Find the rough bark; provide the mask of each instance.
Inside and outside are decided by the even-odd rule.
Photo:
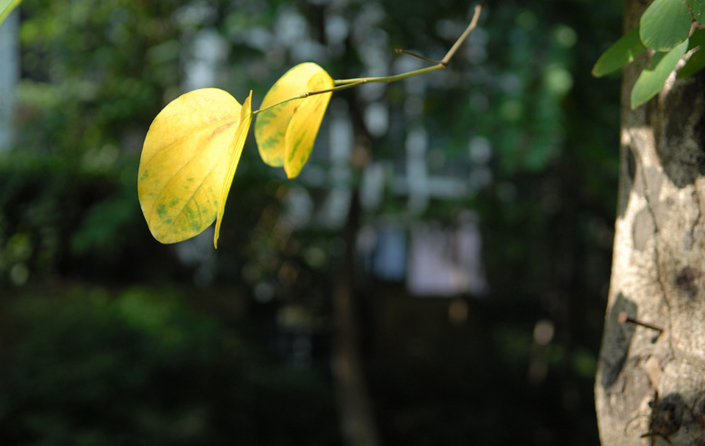
[[[669,79],[660,94],[644,106],[632,111],[629,106],[629,92],[647,59],[643,57],[625,70],[622,82],[621,170],[612,273],[604,331],[595,386],[596,406],[602,445],[705,445],[705,275],[705,150],[705,87],[702,76],[683,80]],[[627,0],[624,29],[634,28],[649,1]],[[621,323],[617,320],[622,311],[632,318],[663,328],[662,332],[629,322]]]

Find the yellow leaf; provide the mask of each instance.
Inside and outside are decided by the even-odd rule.
[[[332,93],[323,93],[289,101],[259,113],[255,123],[255,135],[260,155],[265,163],[274,167],[284,166],[289,178],[296,177],[310,155],[313,145]],[[327,72],[315,63],[303,63],[292,68],[277,81],[264,98],[261,109],[307,92],[325,90],[334,87],[334,82]]]
[[[238,165],[251,123],[252,118],[251,107],[252,91],[243,104],[240,115],[240,122],[237,129],[233,143],[233,149],[227,174],[221,191],[214,238],[214,245],[216,249],[225,206],[232,183],[236,169]]]
[[[221,216],[234,171],[240,156],[251,117],[249,113],[250,97],[246,102],[246,110],[226,91],[210,88],[192,91],[181,96],[170,103],[159,113],[151,125],[146,137],[141,156],[138,177],[138,192],[141,208],[152,235],[162,243],[174,243],[188,239],[200,233],[213,223],[216,218]]]
[[[324,93],[307,97],[294,112],[287,129],[285,146],[286,146],[284,167],[288,178],[294,178],[298,175],[309,158],[318,132],[332,93]],[[306,91],[317,91],[332,88],[334,84],[330,76],[324,71],[320,71],[312,76],[306,87]]]

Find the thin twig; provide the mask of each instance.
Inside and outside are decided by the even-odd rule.
[[[444,68],[444,67],[439,64],[433,66],[405,73],[382,77],[355,78],[351,79],[336,80],[334,81],[336,85],[346,85],[351,83],[355,83],[357,84],[362,83],[385,82],[393,82],[405,79],[414,76],[438,70]]]
[[[469,25],[463,33],[458,39],[445,56],[441,61],[440,64],[447,66],[451,59],[468,36],[477,26],[482,10],[484,6],[485,0],[482,0],[479,4],[475,6],[475,11],[473,16]]]
[[[471,32],[476,28],[486,0],[482,0],[474,9],[474,13],[470,23],[463,33],[456,41],[441,61],[434,61],[414,53],[400,49],[395,50],[399,54],[404,54],[412,56],[433,64],[433,66],[395,75],[380,77],[354,78],[350,79],[334,80],[335,87],[327,89],[307,92],[278,102],[261,109],[253,111],[252,114],[255,115],[259,113],[292,100],[302,99],[314,95],[343,90],[367,83],[380,82],[393,82],[405,79],[414,76],[446,68],[452,58]]]
[[[401,49],[397,49],[394,51],[398,54],[404,54],[409,55],[429,63],[436,65],[440,63],[439,61],[435,61],[427,58],[425,57],[409,51]]]

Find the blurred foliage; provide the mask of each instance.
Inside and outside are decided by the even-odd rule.
[[[117,0],[105,2],[62,3],[39,1],[24,1],[20,38],[22,46],[22,80],[18,89],[19,100],[17,149],[0,160],[2,175],[0,191],[0,247],[21,236],[26,242],[26,254],[21,258],[4,250],[0,254],[0,281],[21,285],[34,275],[81,273],[85,276],[109,279],[124,273],[150,239],[143,235],[135,191],[136,161],[143,131],[159,108],[165,92],[176,87],[179,81],[178,26],[171,18],[179,2],[148,4]]]
[[[89,445],[217,445],[224,444],[292,445],[296,444],[331,445],[339,443],[336,417],[326,377],[313,370],[293,369],[264,354],[256,339],[249,339],[215,316],[201,313],[186,305],[184,292],[135,287],[116,293],[102,288],[73,286],[57,292],[27,291],[0,306],[0,326],[3,337],[17,340],[3,350],[3,368],[0,374],[0,444]]]
[[[185,28],[174,17],[181,1],[165,1],[146,3],[122,0],[69,2],[25,1],[22,8],[25,18],[22,22],[20,36],[23,48],[22,57],[23,80],[18,90],[21,103],[20,124],[33,130],[22,132],[18,145],[44,153],[56,153],[63,156],[83,158],[89,150],[103,150],[106,144],[118,144],[129,151],[137,151],[141,145],[143,126],[151,121],[161,107],[164,95],[177,89],[180,79],[178,38]]]
[[[28,155],[3,157],[0,163],[2,186],[0,190],[0,239],[5,247],[1,254],[0,270],[3,278],[17,285],[23,285],[29,277],[29,273],[50,274],[70,270],[69,255],[98,254],[110,265],[119,258],[117,251],[122,247],[113,241],[120,234],[126,236],[136,228],[137,214],[132,210],[133,196],[126,196],[119,188],[119,178],[86,173],[81,174],[79,169],[66,162],[63,158],[49,155],[45,158]],[[102,218],[104,222],[100,227],[85,227],[86,223]],[[26,270],[24,279],[11,271]],[[94,231],[101,228],[105,231],[98,234]],[[92,208],[96,203],[103,203],[100,207]],[[100,201],[107,196],[106,202]]]

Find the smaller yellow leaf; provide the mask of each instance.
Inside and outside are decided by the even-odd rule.
[[[284,166],[290,179],[297,175],[309,157],[314,141],[327,107],[331,93],[325,93],[288,101],[258,113],[255,124],[255,135],[260,155],[265,163],[274,167]],[[332,79],[317,63],[301,63],[288,71],[271,87],[260,107],[264,109],[285,100],[301,95],[306,92],[325,90],[335,87]],[[294,119],[294,117],[302,113],[302,117]],[[310,123],[298,122],[299,120],[310,121]]]
[[[236,131],[233,143],[233,149],[228,169],[218,202],[219,206],[218,210],[214,238],[214,246],[217,250],[217,244],[225,206],[232,183],[236,169],[238,165],[252,120],[251,107],[252,91],[243,104],[240,115],[240,122]]]
[[[298,175],[309,158],[332,93],[329,92],[310,96],[295,110],[286,132],[286,157],[284,165],[288,178],[294,178]],[[334,87],[334,82],[324,70],[317,73],[311,78],[306,87],[306,91],[319,91]]]

